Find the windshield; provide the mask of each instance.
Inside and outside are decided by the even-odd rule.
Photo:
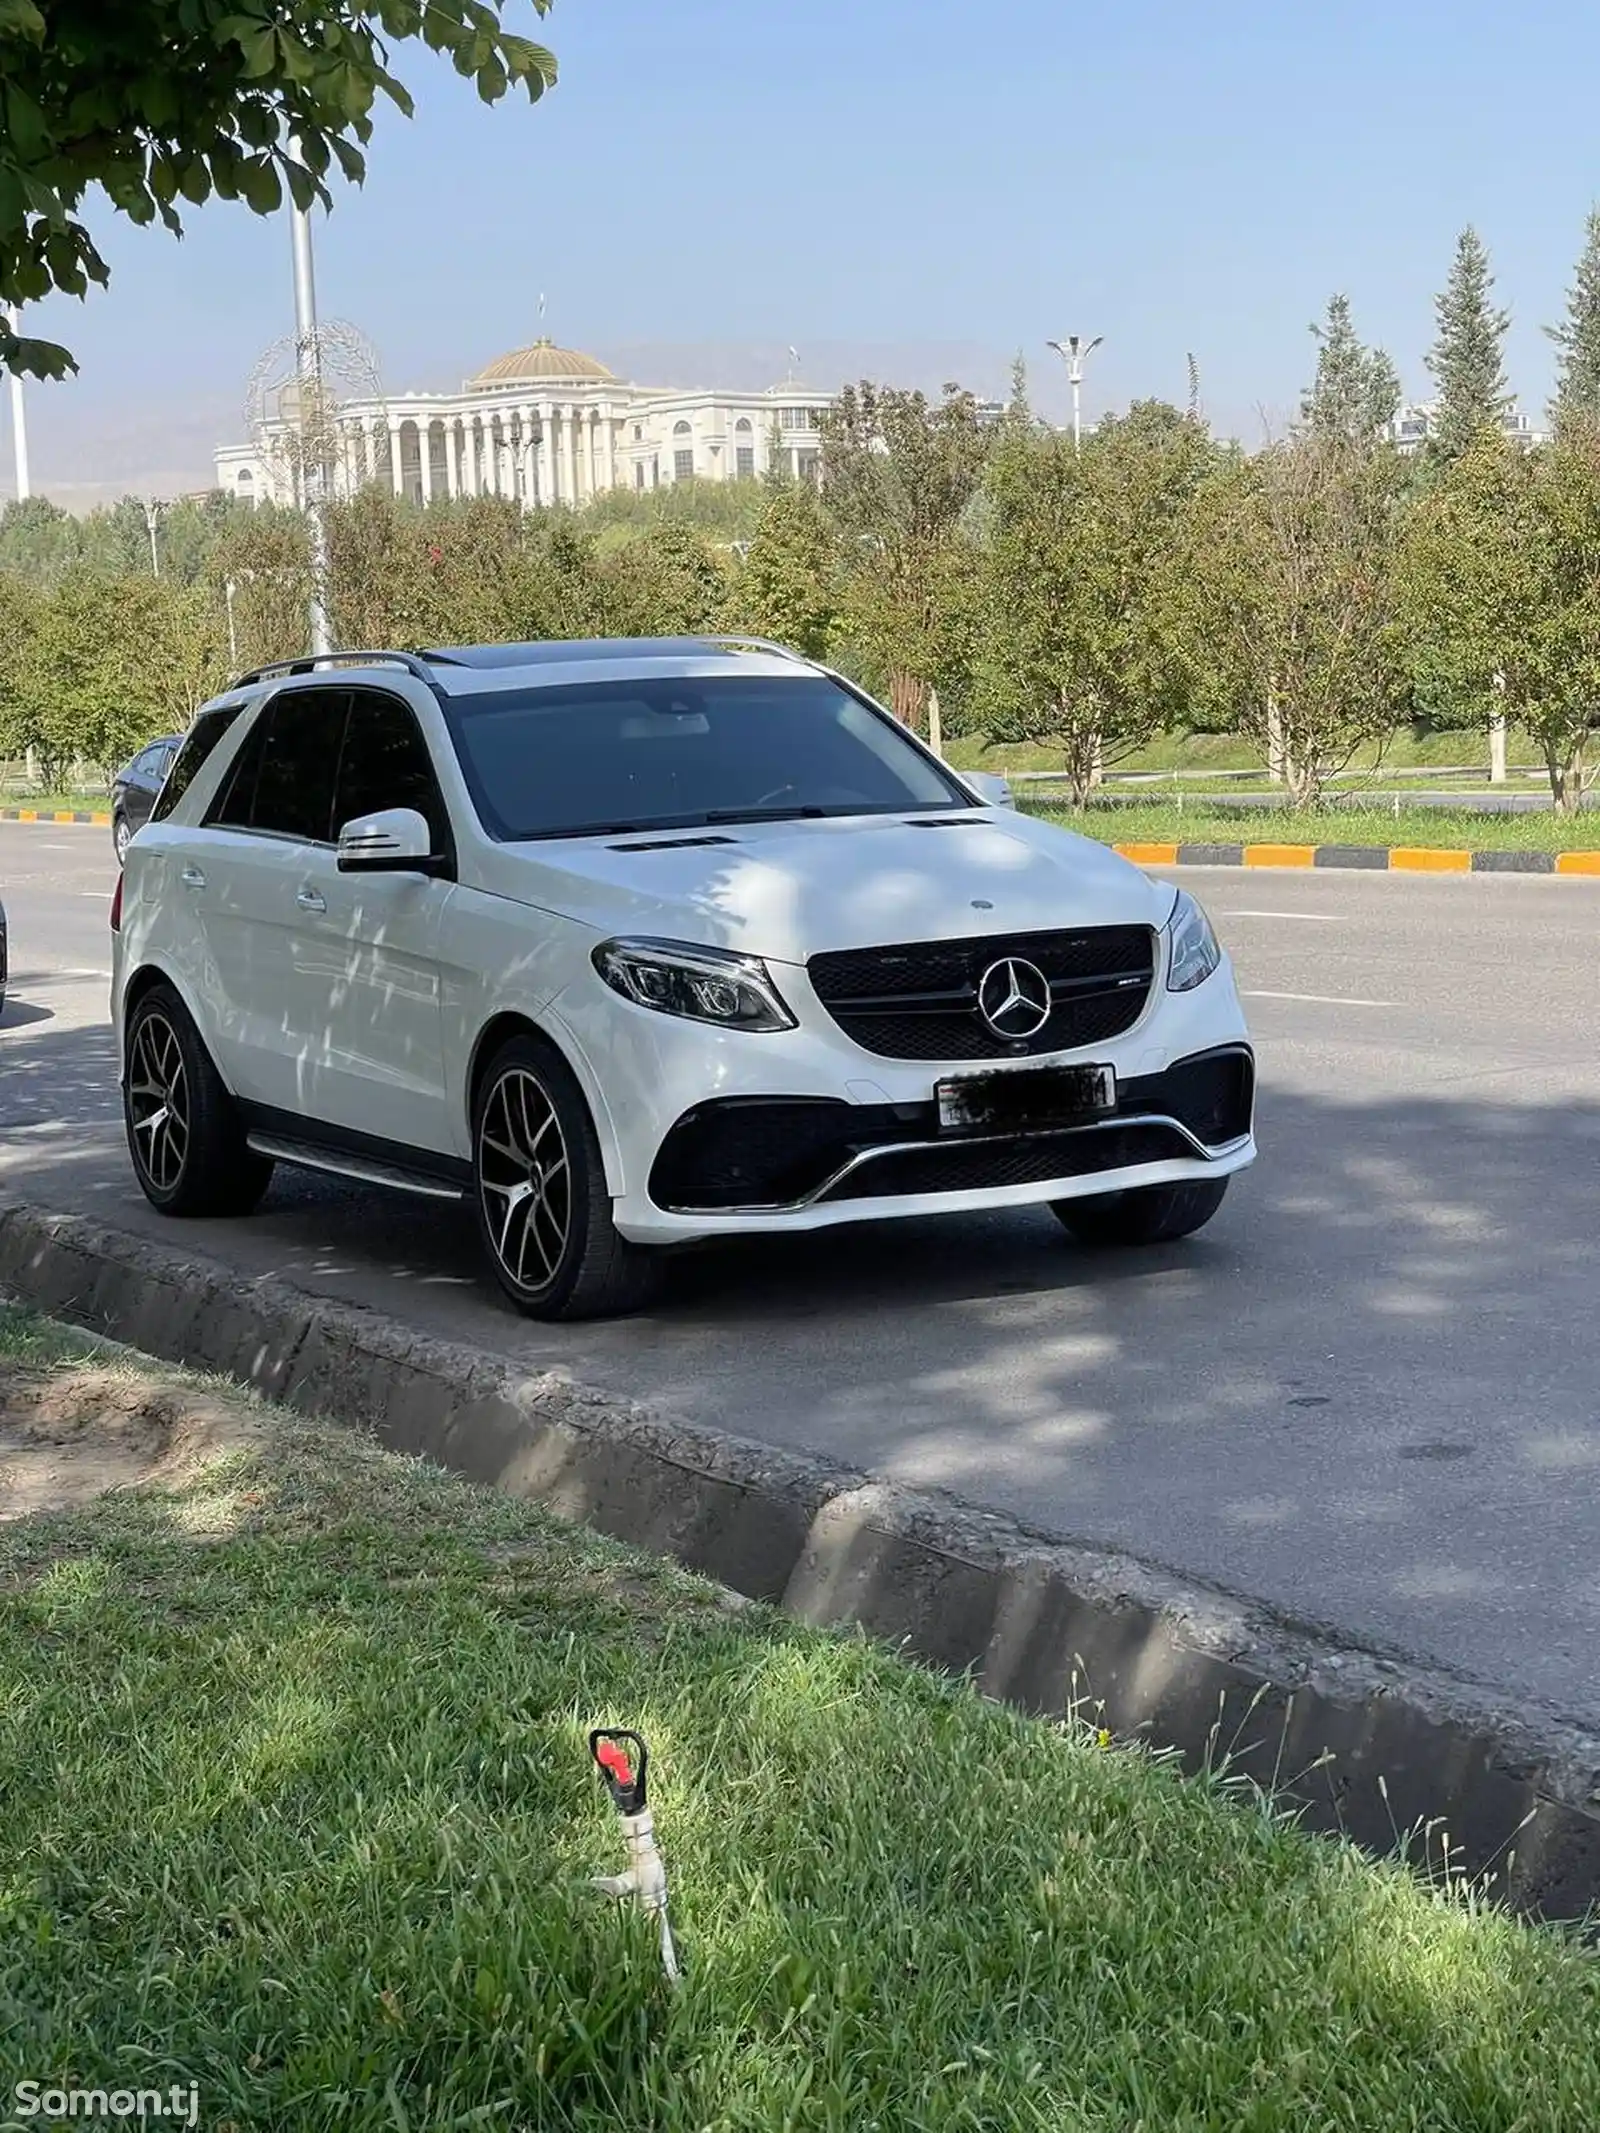
[[[454,698],[447,709],[455,743],[475,804],[489,834],[506,841],[750,821],[960,808],[976,804],[961,785],[912,745],[894,722],[822,675],[648,678]]]

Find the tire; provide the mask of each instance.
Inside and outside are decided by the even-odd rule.
[[[113,842],[116,859],[120,868],[125,862],[126,853],[133,833],[124,813],[118,812],[113,819]]]
[[[541,1320],[562,1321],[626,1314],[646,1301],[654,1285],[657,1255],[624,1239],[614,1227],[598,1138],[586,1101],[569,1067],[550,1043],[532,1036],[512,1038],[493,1058],[478,1087],[473,1116],[473,1197],[483,1246],[499,1285],[521,1313]]]
[[[162,1212],[176,1217],[237,1216],[253,1212],[271,1180],[273,1163],[248,1148],[243,1123],[184,1005],[170,985],[156,984],[141,996],[127,1019],[123,1095],[125,1126],[135,1173],[148,1201]]]
[[[1122,1192],[1050,1203],[1054,1215],[1079,1242],[1091,1248],[1148,1247],[1173,1242],[1197,1232],[1219,1211],[1230,1181],[1225,1177],[1134,1189]]]

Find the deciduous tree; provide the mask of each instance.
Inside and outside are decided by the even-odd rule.
[[[1185,644],[1189,691],[1203,715],[1255,738],[1265,758],[1278,760],[1294,805],[1315,805],[1331,775],[1346,766],[1362,743],[1390,735],[1409,702],[1410,681],[1398,620],[1396,545],[1401,469],[1396,457],[1306,436],[1224,464],[1199,487],[1187,517],[1183,564],[1176,582],[1175,625]]]
[[[885,678],[890,706],[908,725],[921,722],[928,686],[942,683],[957,653],[959,604],[951,591],[973,562],[963,523],[981,482],[990,444],[973,395],[949,385],[941,402],[932,406],[922,393],[881,388],[867,381],[844,389],[825,417],[823,432],[824,505],[837,533],[845,566],[841,600],[843,630]]]
[[[1536,453],[1523,454],[1498,435],[1484,434],[1418,505],[1405,547],[1405,614],[1412,655],[1421,686],[1444,704],[1484,722],[1497,712],[1516,720],[1534,737],[1545,759],[1555,808],[1574,813],[1597,770],[1590,758],[1600,717],[1600,435],[1581,427]]]
[[[815,487],[808,482],[773,483],[749,549],[737,576],[735,598],[739,622],[754,633],[776,639],[811,657],[824,658],[830,650],[838,619],[838,554]]]
[[[1098,426],[1077,452],[1070,437],[1018,417],[1005,425],[986,483],[983,651],[979,681],[983,725],[992,740],[1041,742],[1062,750],[1075,804],[1082,806],[1103,765],[1138,747],[1182,707],[1184,673],[1169,626],[1176,544],[1184,510],[1213,455],[1204,427],[1160,403],[1145,403]]]

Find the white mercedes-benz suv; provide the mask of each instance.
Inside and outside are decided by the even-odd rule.
[[[546,1319],[600,1314],[638,1303],[662,1246],[716,1236],[1042,1202],[1090,1245],[1163,1243],[1197,1230],[1219,1207],[1229,1176],[1253,1160],[1254,1059],[1229,965],[1199,905],[1096,844],[1015,811],[1000,782],[958,776],[849,681],[776,646],[732,638],[525,644],[295,660],[252,673],[200,711],[128,856],[116,900],[113,991],[128,1144],[145,1195],[174,1216],[248,1212],[281,1162],[473,1204],[493,1271],[516,1306]]]

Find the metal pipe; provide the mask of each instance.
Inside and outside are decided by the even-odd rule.
[[[9,381],[10,402],[12,421],[16,495],[19,502],[31,496],[31,488],[23,384],[20,371],[12,370]],[[14,334],[20,330],[20,313],[14,310],[5,315],[7,325]]]
[[[326,497],[321,370],[310,214],[291,202],[291,212],[297,364],[302,504],[307,524],[310,564],[308,615],[310,651],[317,656],[333,650],[328,608],[328,552],[325,509]],[[290,147],[291,159],[300,161],[297,147]]]

